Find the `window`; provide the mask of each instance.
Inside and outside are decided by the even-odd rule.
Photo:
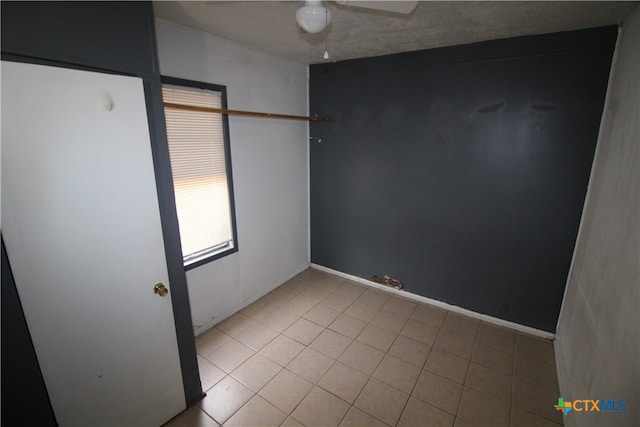
[[[213,108],[226,108],[226,87],[170,78],[163,78],[163,96],[171,167],[173,178],[180,237],[185,268],[189,269],[237,251],[237,245],[231,171],[227,116],[206,110]]]

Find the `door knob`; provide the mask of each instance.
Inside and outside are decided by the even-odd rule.
[[[168,290],[163,283],[159,283],[154,286],[154,293],[158,294],[160,297],[164,297],[168,294]]]

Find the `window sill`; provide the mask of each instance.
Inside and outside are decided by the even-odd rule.
[[[192,259],[188,261],[185,261],[184,265],[185,271],[188,271],[195,268],[234,253],[238,251],[237,246],[232,245],[216,251],[206,253],[198,257]]]

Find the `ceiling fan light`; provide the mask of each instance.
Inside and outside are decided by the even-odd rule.
[[[310,33],[318,33],[322,31],[327,27],[331,20],[331,15],[330,11],[323,7],[321,1],[307,1],[304,6],[299,9],[296,13],[296,21],[301,28]]]

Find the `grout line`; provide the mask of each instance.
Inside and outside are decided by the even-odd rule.
[[[512,362],[511,381],[510,406],[509,411],[509,421],[511,424],[514,404],[515,386],[515,382],[516,356],[517,356],[516,352],[518,337],[516,333],[514,336],[514,342],[512,348],[512,356],[513,364]]]
[[[481,320],[496,325],[502,326],[539,337],[552,340],[555,339],[555,334],[491,316],[433,299],[405,291],[393,289],[362,278],[335,270],[327,267],[312,263],[311,267],[323,272],[332,274],[378,289],[410,299],[419,302],[424,303]]]
[[[467,387],[467,382],[472,361],[473,355],[473,350],[475,349],[478,338],[480,326],[479,322],[474,337],[473,344],[471,354],[469,357],[469,362],[467,366],[467,370],[465,376],[462,387],[462,391],[458,403],[455,416],[458,417],[458,412],[460,408],[461,403],[464,392]],[[446,317],[445,320],[446,323]],[[443,324],[444,327],[444,321]]]
[[[407,399],[396,424],[398,424],[405,412],[410,400],[412,397],[419,380],[422,375],[423,368],[428,358],[428,353],[426,357],[424,362],[418,373],[418,375],[409,394],[409,398]],[[413,314],[414,314],[418,306],[416,305],[405,322],[402,329],[398,334],[396,338],[389,349],[390,350],[401,335],[401,332],[404,328]],[[430,346],[429,355],[435,344],[435,340],[437,340],[437,335],[432,346]],[[440,334],[441,328],[438,332],[438,336]],[[416,399],[421,400],[417,398],[417,396]],[[428,402],[424,402],[428,404]],[[441,408],[437,408],[441,410]]]
[[[315,384],[312,383],[305,378],[302,377],[296,373],[290,370],[285,367],[284,370],[286,370],[293,375],[294,375],[312,384],[312,386],[304,395],[300,400],[289,412],[287,416],[287,417],[291,417],[302,424],[302,423],[292,416],[295,411],[304,400],[314,388]],[[298,354],[300,354],[305,350],[303,350]]]
[[[511,426],[514,401],[515,389],[515,383],[516,355],[516,351],[518,339],[517,334],[514,337],[514,343],[512,349],[513,362],[512,366],[511,379],[511,403],[509,417],[509,421]]]

